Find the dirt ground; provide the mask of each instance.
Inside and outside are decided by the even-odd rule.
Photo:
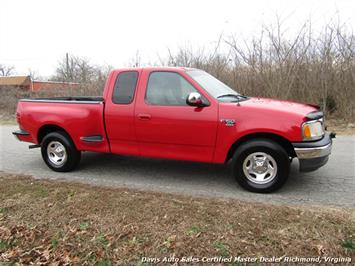
[[[351,210],[330,208],[278,206],[230,200],[208,199],[126,189],[117,189],[103,188],[80,184],[55,181],[37,180],[30,177],[0,173],[0,261],[12,266],[16,263],[44,265],[49,262],[53,265],[75,264],[80,265],[143,265],[142,257],[155,258],[193,256],[197,257],[262,256],[276,257],[289,256],[311,257],[322,256],[355,258],[355,213]],[[229,265],[243,265],[236,263]]]

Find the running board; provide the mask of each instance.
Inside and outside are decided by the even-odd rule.
[[[39,148],[42,146],[38,144],[35,145],[29,145],[29,149]]]
[[[26,136],[30,135],[30,133],[22,129],[12,132],[13,135],[17,136],[21,135],[19,136]]]
[[[89,136],[81,137],[80,140],[86,142],[94,143],[103,142],[104,140],[104,138],[100,135],[91,135],[93,136]]]

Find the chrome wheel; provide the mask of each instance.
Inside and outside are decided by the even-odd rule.
[[[59,167],[63,165],[67,160],[67,153],[66,149],[63,144],[57,141],[52,141],[48,144],[47,149],[47,155],[49,160],[54,166]]]
[[[273,180],[277,173],[277,166],[276,162],[272,156],[266,153],[262,152],[255,152],[246,157],[243,163],[243,171],[248,180],[256,184],[265,184]]]

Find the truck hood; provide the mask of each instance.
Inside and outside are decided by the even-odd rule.
[[[220,103],[219,110],[219,117],[220,121],[233,120],[236,124],[235,129],[239,137],[250,134],[262,132],[276,134],[287,139],[291,142],[295,142],[302,141],[302,136],[300,128],[303,122],[307,120],[306,116],[312,112],[317,111],[316,107],[311,105],[287,101],[277,100],[265,98],[250,98],[244,101],[241,101],[239,105],[235,103]],[[225,127],[221,127],[221,130],[226,130]],[[229,126],[227,130],[231,130]]]
[[[295,102],[265,98],[260,98],[252,97],[248,100],[244,101],[239,104],[252,109],[257,109],[261,110],[285,113],[289,113],[290,114],[304,117],[311,112],[317,111],[319,107],[315,105],[299,103]]]

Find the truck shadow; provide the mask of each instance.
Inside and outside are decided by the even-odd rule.
[[[148,158],[123,156],[108,154],[100,154],[88,152],[83,154],[81,163],[76,173],[88,174],[113,180],[126,180],[127,178],[131,181],[145,182],[150,184],[178,186],[190,185],[193,186],[206,185],[212,190],[233,190],[237,192],[244,191],[236,182],[232,174],[231,165],[219,165],[203,163]],[[298,172],[298,163],[295,159],[291,166],[290,178],[283,188],[276,192],[281,194],[305,190],[307,186],[307,191],[312,189],[311,179],[306,174]],[[314,190],[318,189],[314,186]]]

